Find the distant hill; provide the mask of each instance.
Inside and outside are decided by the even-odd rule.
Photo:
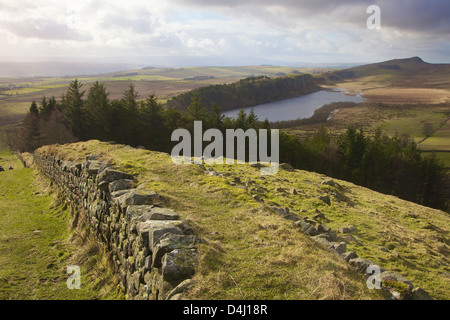
[[[36,76],[55,77],[72,76],[89,75],[122,71],[137,69],[142,66],[128,64],[106,63],[80,62],[57,62],[48,61],[44,62],[0,62],[0,77],[31,77]]]
[[[315,79],[321,84],[342,82],[366,78],[371,81],[383,82],[387,85],[410,87],[422,87],[445,88],[450,87],[450,64],[433,64],[425,62],[419,56],[405,59],[396,59],[383,62],[354,67],[342,70],[327,72]]]

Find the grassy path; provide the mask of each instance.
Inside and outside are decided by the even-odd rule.
[[[107,272],[104,262],[95,246],[89,245],[76,246],[74,242],[69,240],[71,235],[68,227],[70,222],[70,213],[56,200],[54,195],[48,193],[48,183],[40,178],[33,169],[23,168],[17,158],[6,152],[1,152],[0,156],[1,166],[13,165],[15,169],[0,172],[0,299],[41,299],[50,300],[112,298],[116,298],[115,289],[110,287],[104,288],[105,280],[101,279]],[[68,278],[66,266],[80,263],[81,269],[81,290],[68,290],[66,282]]]

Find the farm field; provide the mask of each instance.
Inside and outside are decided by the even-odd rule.
[[[433,108],[425,108],[417,110],[411,110],[406,113],[404,117],[400,117],[396,119],[389,120],[373,125],[373,127],[379,126],[386,133],[390,135],[398,134],[401,135],[408,135],[419,142],[427,137],[427,129],[432,132],[439,129],[446,122],[448,118],[448,114],[437,108],[433,110]]]
[[[446,124],[431,136],[424,141],[420,144],[420,147],[425,150],[430,150],[434,149],[448,151],[450,152],[450,147],[449,143],[450,135],[450,122],[449,120]]]

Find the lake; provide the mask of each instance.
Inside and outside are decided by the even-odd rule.
[[[274,102],[258,105],[253,107],[255,113],[260,121],[264,121],[266,117],[270,122],[309,118],[314,115],[314,111],[329,103],[336,102],[354,102],[358,103],[366,101],[360,94],[352,95],[346,94],[346,91],[336,88],[331,91],[320,91],[305,95],[300,97]],[[240,109],[229,110],[224,111],[224,115],[233,118],[239,113]],[[251,108],[244,108],[247,114],[250,112]]]

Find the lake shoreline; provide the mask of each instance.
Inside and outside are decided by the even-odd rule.
[[[248,113],[252,108],[259,120],[263,121],[266,117],[270,122],[288,121],[306,119],[313,117],[315,111],[330,103],[341,102],[353,102],[360,103],[365,101],[361,93],[355,93],[349,94],[347,90],[340,88],[336,88],[326,87],[321,90],[308,94],[297,97],[282,100],[258,105],[252,107],[248,107],[229,110],[224,111],[223,114],[228,117],[234,118],[239,112],[242,109]]]

